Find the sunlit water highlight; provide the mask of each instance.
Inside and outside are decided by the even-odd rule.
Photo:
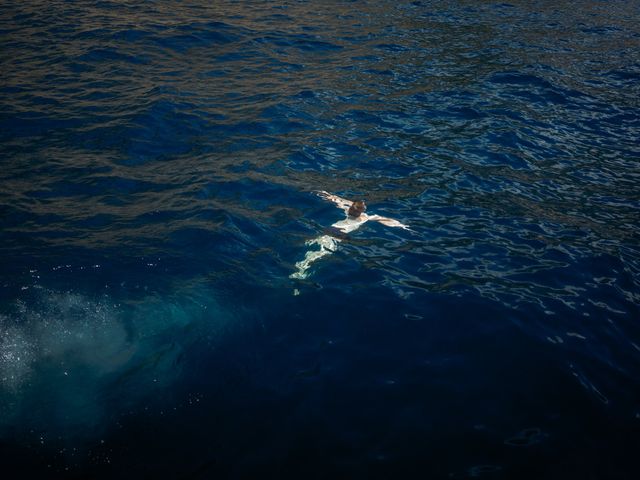
[[[133,478],[163,475],[172,478],[338,477],[387,478],[634,478],[634,454],[640,446],[640,215],[640,17],[637,2],[225,2],[30,2],[0,5],[0,229],[0,458],[4,471],[53,477]],[[313,194],[316,189],[367,200],[371,210],[411,225],[411,233],[370,222],[340,242],[339,250],[315,263],[307,280],[289,279],[306,250],[305,241],[322,235],[343,213]]]

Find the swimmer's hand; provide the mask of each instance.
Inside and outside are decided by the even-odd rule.
[[[336,204],[340,208],[345,209],[349,209],[353,203],[352,201],[337,196],[325,191],[317,191],[317,195],[324,199],[332,202]]]
[[[396,220],[389,218],[377,215],[371,215],[367,218],[370,220],[377,221],[388,227],[395,227],[400,228],[411,231],[408,226]]]

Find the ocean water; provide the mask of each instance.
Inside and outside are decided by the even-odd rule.
[[[430,478],[635,479],[640,468],[640,180],[640,5],[635,1],[382,1],[158,1],[151,2],[25,1],[0,4],[0,477],[5,478]],[[371,222],[342,239],[337,250],[314,263],[306,279],[289,278],[309,247],[304,243],[322,234],[344,214],[314,193],[320,189],[367,202],[370,211],[409,224],[411,232]]]

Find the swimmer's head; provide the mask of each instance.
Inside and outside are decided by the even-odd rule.
[[[366,206],[364,201],[360,200],[353,202],[348,211],[348,214],[350,217],[357,218],[363,213],[366,211]]]

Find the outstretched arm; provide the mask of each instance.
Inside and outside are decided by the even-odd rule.
[[[350,208],[353,202],[340,197],[329,193],[325,191],[320,191],[316,193],[323,199],[333,202],[340,208],[346,211]]]
[[[396,220],[378,215],[371,215],[368,217],[370,221],[371,220],[377,221],[388,227],[397,227],[405,229],[410,230],[408,226]]]

